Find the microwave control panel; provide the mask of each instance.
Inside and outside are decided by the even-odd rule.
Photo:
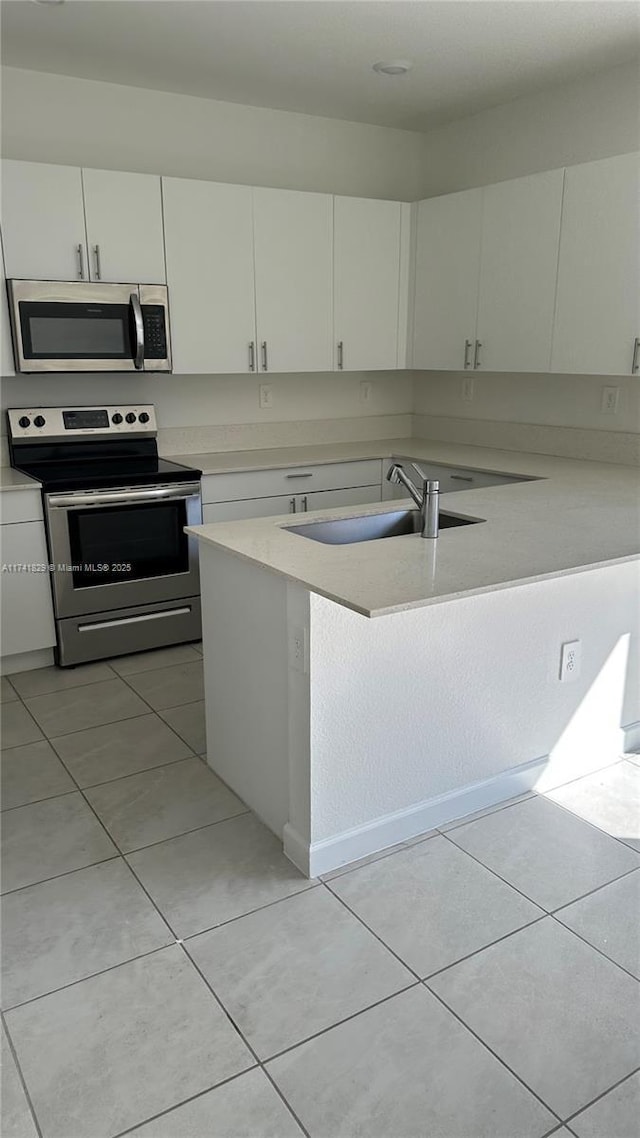
[[[61,439],[70,440],[81,437],[111,437],[124,434],[142,434],[156,436],[155,409],[153,405],[119,405],[115,406],[87,406],[64,409],[55,407],[8,409],[7,414],[11,439]]]

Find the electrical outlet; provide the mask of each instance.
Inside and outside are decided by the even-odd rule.
[[[289,664],[290,668],[303,674],[308,672],[308,638],[306,629],[301,627],[291,629],[289,640]]]
[[[267,384],[259,384],[259,403],[261,409],[269,409],[273,407],[273,391],[271,385]]]
[[[560,682],[568,682],[577,678],[580,674],[581,658],[581,643],[578,639],[574,641],[565,643],[561,646],[560,667],[559,676]]]
[[[602,390],[601,409],[601,413],[606,414],[616,414],[618,409],[619,388],[615,386],[604,386]]]
[[[474,377],[470,375],[463,377],[462,382],[461,392],[463,400],[471,402],[474,398]]]
[[[372,390],[372,383],[369,381],[361,381],[359,389],[360,398],[360,402],[365,403],[370,402]]]

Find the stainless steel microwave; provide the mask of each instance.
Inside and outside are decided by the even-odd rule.
[[[7,283],[16,372],[168,372],[172,371],[167,288],[161,285],[12,280]]]

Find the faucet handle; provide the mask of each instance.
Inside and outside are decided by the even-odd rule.
[[[412,461],[411,465],[413,469],[425,483],[428,481],[428,477],[420,466],[416,463]]]

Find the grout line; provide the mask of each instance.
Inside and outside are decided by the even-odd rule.
[[[157,715],[160,719],[183,743],[189,747],[193,754],[197,754],[196,749],[165,720],[160,712],[174,711],[181,707],[192,706],[197,703],[204,703],[204,698],[196,700],[183,704],[178,704],[173,707],[160,709],[153,708],[146,698],[138,693],[128,681],[122,676],[123,681],[146,705],[153,714]],[[206,730],[205,732],[205,745],[206,743]]]
[[[214,932],[242,919],[278,905],[286,901],[318,887],[323,882],[313,879],[306,879],[315,882],[306,886],[295,892],[266,903],[248,911],[222,921],[217,924],[195,932],[184,935],[180,939],[186,943],[199,937]]]
[[[482,953],[486,950],[498,944],[544,920],[550,915],[542,912],[538,917],[492,941],[457,959],[431,973],[423,977],[423,982],[429,981],[456,967],[460,964]]]
[[[484,808],[484,810],[472,812],[470,815],[464,816],[449,823],[445,823],[442,828],[436,827],[437,832],[443,835],[451,831],[459,828],[465,825],[469,825],[484,818],[521,804],[521,803],[537,796],[537,792],[532,790],[517,796],[506,802],[498,803],[493,807]]]
[[[87,790],[99,789],[100,787],[110,785],[115,782],[120,782],[143,775],[150,773],[151,771],[164,770],[198,758],[199,756],[193,754],[174,759],[172,759],[154,766],[131,772],[108,779],[103,782],[87,784],[82,789]]]
[[[403,841],[373,855],[364,855],[363,859],[358,859],[319,876],[319,880],[326,884],[377,863],[397,854],[414,848],[439,835],[439,831],[434,829],[416,838]]]
[[[462,1018],[454,1009],[449,1006],[441,996],[430,987],[426,981],[423,981],[424,986],[467,1031],[534,1097],[562,1124],[563,1121],[559,1114],[554,1110],[525,1082],[523,1078],[504,1061]]]
[[[577,1111],[570,1115],[565,1122],[565,1125],[574,1120],[581,1114],[614,1090],[631,1078],[640,1072],[640,1065],[611,1085],[607,1089],[583,1106]],[[572,1129],[571,1133],[574,1133]]]
[[[572,818],[588,826],[593,830],[609,839],[618,843],[626,849],[638,854],[638,849],[623,839],[617,837],[606,830],[602,827],[597,825],[562,803],[546,797],[547,796],[539,795],[551,805],[555,806],[562,810]],[[616,766],[619,764],[615,763],[610,766]],[[609,768],[601,768],[604,770]]]
[[[571,927],[566,925],[552,914],[548,915],[562,928],[573,935],[584,944],[593,951],[597,952],[599,955],[619,969],[637,983],[640,983],[639,978],[622,965],[612,957],[607,955],[603,950],[589,941],[583,936]]]
[[[17,1053],[6,1022],[4,1011],[0,1011],[0,1018],[3,1024],[5,1037],[16,1067],[16,1071],[25,1096],[26,1101],[32,1117],[39,1138],[43,1138],[42,1132],[31,1097],[26,1081],[24,1077]]]
[[[63,878],[77,872],[105,863],[116,860],[121,856],[116,847],[116,852],[108,857],[99,860],[82,866],[77,866],[70,870],[65,871],[37,881],[26,883],[9,890],[3,891],[1,895],[4,898],[29,888]]]
[[[568,902],[549,911],[549,915],[555,916],[559,913],[590,896],[627,877],[632,875],[640,870],[640,864],[629,870],[583,894]]]
[[[137,1122],[133,1125],[113,1136],[113,1138],[123,1138],[139,1128],[166,1116],[181,1107],[187,1105],[224,1086],[259,1068],[255,1064],[254,1065],[217,1083],[215,1083],[194,1095],[186,1099],[181,1101],[161,1112]]]
[[[519,895],[542,911],[546,916],[550,912],[541,904],[535,901],[516,886],[510,882],[494,869],[488,866],[477,857],[456,843],[454,839],[449,836],[449,832],[445,832],[441,836],[452,843],[458,851],[467,854],[470,858]]]
[[[162,838],[141,847],[136,847],[132,849],[120,851],[124,857],[128,857],[143,851],[154,847],[198,832],[204,829],[209,829],[228,821],[238,818],[243,817],[248,814],[252,813],[249,808],[245,806],[245,808],[237,813],[217,820],[214,822],[209,822],[193,828],[168,837]],[[115,841],[111,833],[104,822],[102,824],[113,841]]]
[[[166,943],[144,952],[127,958],[116,963],[82,976],[77,979],[61,985],[56,988],[43,992],[14,1004],[8,1005],[3,1009],[5,1013],[20,1009],[68,989],[75,987],[92,979],[109,973],[124,966],[143,959],[174,946],[177,942],[171,933],[172,939]]]
[[[353,911],[343,899],[331,889],[331,882],[321,882],[324,887],[371,935],[413,976],[416,981],[420,982],[421,978],[417,972],[409,965],[391,948],[382,939],[357,913]]]

